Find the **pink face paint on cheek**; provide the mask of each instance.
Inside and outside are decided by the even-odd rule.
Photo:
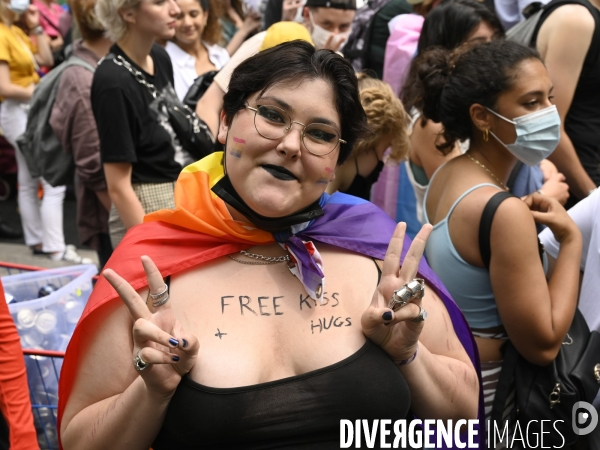
[[[233,139],[234,143],[232,147],[234,147],[229,150],[230,155],[237,158],[241,158],[242,152],[242,147],[247,143],[244,139],[237,137],[234,136]]]
[[[328,167],[326,167],[325,170],[326,173],[330,174],[334,172],[334,170]]]

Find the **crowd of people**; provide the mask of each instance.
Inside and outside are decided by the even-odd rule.
[[[561,353],[579,310],[593,333],[600,331],[598,255],[600,153],[600,0],[500,0],[68,0],[63,7],[46,0],[0,0],[0,131],[15,151],[18,174],[18,201],[25,242],[34,254],[75,263],[88,263],[64,240],[61,210],[67,188],[34,171],[21,135],[46,126],[73,160],[79,242],[97,251],[102,274],[71,340],[61,374],[58,412],[60,441],[63,449],[234,448],[339,448],[341,420],[479,420],[479,447],[514,448],[506,442],[487,442],[491,416],[499,411],[510,428],[506,440],[517,435],[524,388],[507,374],[503,363],[509,343],[530,367],[550,367]],[[33,448],[30,416],[9,407],[9,398],[0,402],[14,449]],[[40,123],[32,112],[45,83],[55,83],[47,123]],[[600,429],[585,436],[565,437],[565,445],[600,450]],[[600,408],[598,389],[579,399]],[[597,360],[587,376],[600,380],[600,345]],[[0,220],[0,233],[9,238],[20,235]]]

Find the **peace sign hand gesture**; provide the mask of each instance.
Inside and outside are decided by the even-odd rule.
[[[199,341],[195,336],[187,334],[175,317],[168,299],[169,294],[163,279],[155,264],[147,255],[141,258],[148,282],[150,296],[147,302],[139,295],[131,285],[111,269],[104,270],[103,274],[109,283],[113,286],[128,309],[130,314],[134,321],[133,334],[133,349],[132,362],[145,382],[148,389],[158,394],[165,395],[171,395],[177,387],[183,375],[189,372],[196,362],[199,349]]]
[[[365,336],[378,345],[391,356],[394,361],[407,361],[415,354],[426,314],[421,307],[422,299],[417,296],[404,306],[394,311],[387,306],[395,291],[401,289],[403,285],[408,284],[416,277],[419,263],[423,255],[426,242],[432,230],[431,225],[424,225],[413,241],[400,268],[400,258],[403,246],[406,224],[401,221],[396,228],[392,237],[383,263],[382,276],[381,280],[375,291],[371,304],[362,316],[361,323]]]

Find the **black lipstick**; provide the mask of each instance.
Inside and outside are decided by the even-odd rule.
[[[267,164],[260,166],[264,169],[277,179],[284,180],[297,180],[297,177],[293,173],[281,166]]]

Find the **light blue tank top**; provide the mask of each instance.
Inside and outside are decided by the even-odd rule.
[[[497,308],[491,284],[489,273],[487,269],[473,266],[466,262],[459,254],[453,244],[449,232],[448,223],[451,215],[460,201],[471,192],[481,187],[490,186],[500,189],[495,184],[485,183],[474,186],[462,194],[453,204],[446,217],[434,226],[426,245],[426,252],[428,263],[440,278],[463,313],[470,327],[481,329],[495,327],[502,324]],[[425,221],[430,224],[425,206],[424,206]],[[425,195],[424,204],[426,204],[429,188]]]

